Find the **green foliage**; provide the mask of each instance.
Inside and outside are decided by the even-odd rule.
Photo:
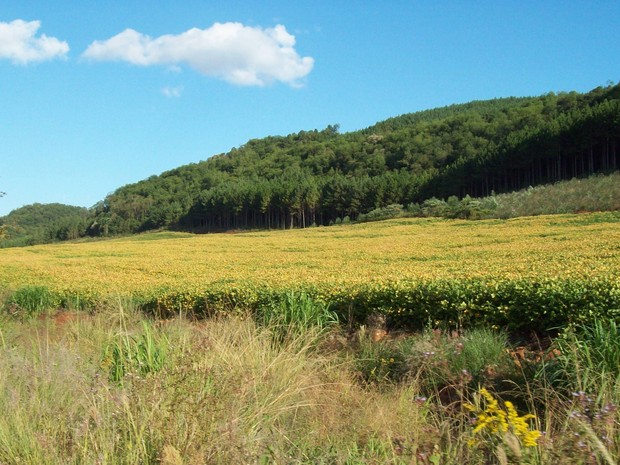
[[[60,307],[62,303],[61,298],[47,288],[42,286],[27,286],[18,289],[11,294],[6,303],[8,311],[15,314],[24,315],[28,317],[32,317]]]
[[[471,378],[473,385],[483,385],[483,379],[492,372],[506,374],[513,362],[508,355],[507,350],[509,346],[507,334],[483,327],[467,330],[455,345],[452,355],[449,359],[450,368],[453,376],[457,376],[462,373],[467,373]]]
[[[444,279],[360,284],[352,287],[322,286],[301,288],[313,302],[329,302],[329,311],[337,314],[342,321],[348,320],[352,324],[364,324],[368,315],[375,312],[387,315],[389,326],[422,329],[429,325],[443,329],[469,328],[480,325],[487,325],[493,328],[504,328],[516,332],[546,332],[574,323],[588,323],[599,317],[617,317],[620,309],[620,286],[616,279],[512,279],[492,280],[474,278],[470,279]],[[287,306],[278,296],[287,290],[275,290],[269,287],[242,287],[224,285],[211,287],[203,293],[166,293],[144,299],[144,309],[162,316],[187,312],[200,316],[249,310],[255,312],[264,307],[270,316],[280,305]],[[300,288],[288,289],[295,294]],[[277,302],[276,307],[272,307],[272,302]]]
[[[606,176],[602,175],[594,176],[584,179],[576,179],[556,183],[556,184],[533,187],[509,194],[503,194],[495,197],[496,208],[493,216],[499,218],[509,218],[513,217],[565,213],[574,213],[590,211],[620,211],[620,172],[616,172]]]
[[[126,334],[120,334],[107,344],[104,350],[101,365],[108,369],[109,380],[116,383],[122,383],[126,374],[132,373],[142,376],[157,372],[164,367],[168,348],[168,341],[165,335],[159,334],[153,329],[150,323],[144,321],[141,332],[137,337]]]
[[[569,382],[569,389],[575,392],[582,392],[596,397],[605,393],[613,393],[613,399],[597,399],[599,404],[606,402],[620,402],[620,327],[615,319],[598,318],[586,324],[579,324],[565,329],[555,343],[560,355],[554,360],[553,368],[560,368],[562,377]]]
[[[359,215],[358,220],[360,222],[364,222],[377,221],[401,217],[404,213],[403,210],[403,206],[399,204],[393,204],[382,208],[378,208],[371,211],[365,214]]]
[[[461,387],[487,385],[494,383],[497,378],[505,379],[513,376],[515,368],[507,352],[509,346],[506,333],[484,328],[474,328],[465,330],[462,334],[451,334],[436,330],[427,330],[402,339],[373,342],[363,327],[358,333],[355,355],[356,367],[362,380],[370,384],[384,383],[415,382],[423,393],[428,396],[443,392],[457,385]]]
[[[574,179],[525,189],[509,193],[489,196],[481,198],[473,198],[468,195],[459,200],[456,196],[449,197],[447,201],[435,198],[428,199],[421,203],[412,203],[407,206],[407,215],[421,217],[436,217],[470,219],[498,218],[503,219],[526,216],[576,213],[598,211],[620,211],[620,171],[606,175],[601,174],[582,179]]]
[[[256,318],[260,324],[273,330],[280,340],[296,338],[311,329],[323,330],[338,323],[338,315],[330,310],[328,305],[311,297],[305,292],[296,292],[292,291],[281,294],[271,303],[259,307]]]
[[[461,367],[483,366],[478,360],[488,357],[488,367],[498,364],[496,357],[480,347],[468,354],[466,364],[454,363],[456,349],[464,352],[468,344],[481,346],[492,337],[499,353],[504,335],[477,329],[457,334],[430,330],[415,334],[391,334],[380,342],[371,342],[366,334],[350,339],[331,331],[317,336],[310,331],[305,344],[274,344],[269,331],[246,316],[193,321],[182,318],[154,323],[126,310],[125,303],[119,300],[120,309],[90,313],[59,326],[54,320],[28,321],[5,317],[0,323],[0,462],[9,464],[106,463],[114,464],[159,463],[166,465],[209,463],[388,464],[481,464],[616,463],[620,450],[618,431],[620,415],[609,384],[598,392],[601,402],[580,391],[566,398],[562,390],[527,379],[502,390],[487,377],[479,384],[455,373]],[[603,325],[574,328],[579,341],[592,347],[618,346],[617,328]],[[149,335],[166,354],[163,368],[141,373],[135,352],[157,353],[156,349],[137,349],[134,343]],[[101,364],[101,349],[114,343],[131,349],[117,349],[120,382],[108,377],[108,366]],[[526,395],[523,404],[510,403],[516,390]],[[539,352],[530,352],[528,362],[539,366],[547,362],[535,359]],[[112,338],[110,328],[120,323],[122,332]],[[335,334],[342,340],[337,350],[330,346]],[[615,355],[603,366],[617,364]],[[129,335],[133,344],[120,342]]]
[[[41,204],[35,203],[12,211],[7,215],[0,218],[0,224],[5,231],[5,238],[0,237],[0,247],[6,247],[25,246],[62,240],[70,240],[85,236],[92,221],[91,214],[88,209],[84,208],[54,203],[50,204]]]
[[[392,118],[361,131],[341,134],[332,125],[321,131],[315,130],[251,140],[244,145],[200,163],[184,166],[118,189],[95,208],[96,221],[92,232],[103,235],[129,233],[164,227],[195,231],[216,231],[245,228],[287,228],[332,224],[348,216],[353,222],[363,215],[380,216],[379,212],[393,204],[410,205],[415,214],[461,218],[485,217],[494,207],[492,201],[477,200],[491,195],[617,169],[620,165],[619,86],[609,86],[584,94],[549,94],[538,97],[501,99],[457,105]],[[617,198],[602,203],[617,206]],[[422,205],[434,197],[443,200]]]
[[[404,345],[387,343],[383,342],[379,343],[375,343],[370,340],[363,331],[358,336],[357,346],[355,353],[355,365],[361,379],[365,383],[371,384],[392,383],[400,382],[406,377],[409,372],[407,362],[408,351]]]
[[[513,280],[491,281],[479,279],[463,280],[440,280],[425,282],[397,282],[390,284],[368,285],[360,287],[356,292],[343,292],[343,295],[333,294],[331,300],[334,310],[346,313],[358,309],[362,312],[358,317],[362,321],[369,312],[378,311],[387,314],[392,325],[423,329],[430,321],[434,327],[455,328],[465,328],[473,325],[484,324],[497,328],[507,328],[512,331],[544,331],[563,326],[571,322],[589,321],[598,316],[613,315],[620,306],[620,289],[617,282],[602,280],[557,280],[551,279],[542,281],[518,279]]]
[[[253,228],[290,228],[343,223],[344,219],[370,221],[399,215],[395,205],[408,205],[409,214],[455,218],[480,218],[495,214],[500,217],[581,210],[613,210],[619,208],[617,187],[601,185],[587,195],[555,196],[551,202],[544,192],[501,199],[498,205],[492,195],[599,173],[608,173],[620,168],[620,85],[612,85],[583,94],[549,94],[538,97],[499,99],[456,105],[391,118],[364,130],[341,134],[335,124],[322,130],[303,131],[285,136],[273,136],[251,140],[242,146],[199,163],[183,166],[118,189],[90,210],[56,204],[26,206],[0,219],[0,229],[10,236],[0,240],[0,247],[30,245],[91,235],[106,236],[163,228],[198,232]]]
[[[322,129],[251,140],[242,146],[198,163],[183,166],[117,189],[89,211],[75,207],[36,204],[15,211],[0,220],[10,238],[0,239],[0,247],[30,245],[91,235],[106,236],[166,228],[197,232],[266,228],[271,229],[299,228],[359,221],[371,221],[401,215],[396,205],[408,205],[408,214],[454,218],[509,217],[517,215],[580,210],[611,210],[619,208],[617,187],[601,185],[587,195],[555,196],[550,201],[544,192],[499,199],[494,195],[599,173],[609,173],[620,168],[620,85],[612,85],[583,94],[549,94],[538,97],[499,99],[467,103],[390,118],[364,130],[341,134],[335,124]]]
[[[607,181],[576,187],[547,188],[538,190],[538,186],[599,173],[610,173],[620,168],[620,85],[612,85],[583,94],[549,94],[538,97],[498,99],[452,106],[399,116],[360,131],[341,134],[335,124],[322,130],[303,131],[285,136],[273,136],[251,140],[242,146],[198,163],[183,166],[120,188],[97,204],[92,210],[56,204],[26,206],[0,219],[0,230],[9,236],[0,240],[0,247],[19,246],[79,238],[87,235],[104,236],[135,233],[162,228],[199,232],[265,228],[270,229],[300,228],[360,221],[371,221],[400,216],[407,204],[407,214],[456,218],[514,217],[522,215],[620,209],[617,174]],[[501,196],[522,189],[528,189],[516,195]]]

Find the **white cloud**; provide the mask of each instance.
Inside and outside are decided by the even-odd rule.
[[[165,87],[161,89],[162,94],[167,97],[171,98],[180,97],[183,91],[183,87],[182,86],[179,86],[175,87]]]
[[[185,64],[205,75],[222,79],[235,84],[249,86],[255,85],[262,86],[277,81],[296,86],[313,68],[314,60],[310,57],[300,57],[294,49],[295,37],[287,32],[285,27],[281,25],[266,29],[246,26],[240,23],[216,23],[208,29],[193,28],[178,35],[164,35],[153,39],[130,28],[107,40],[93,42],[82,55],[87,58],[104,61],[124,61],[137,65],[146,66],[155,65],[176,66]]]
[[[0,22],[0,59],[9,59],[18,64],[26,64],[30,62],[49,60],[55,58],[61,58],[65,57],[69,50],[67,42],[61,41],[56,38],[47,36],[43,34],[39,37],[34,37],[41,25],[40,21],[33,21],[27,22],[19,19],[11,22]]]

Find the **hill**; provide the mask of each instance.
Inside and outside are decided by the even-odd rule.
[[[35,203],[12,211],[7,215],[0,218],[0,224],[6,232],[7,238],[0,240],[0,247],[31,245],[38,243],[74,239],[80,237],[88,227],[91,214],[87,208],[65,205],[57,203],[47,204]]]
[[[163,228],[195,232],[266,228],[273,229],[328,225],[346,218],[355,220],[362,215],[393,204],[414,205],[433,199],[476,197],[480,198],[599,173],[610,173],[620,168],[620,84],[597,88],[583,95],[575,92],[518,98],[513,97],[471,102],[397,116],[358,131],[340,134],[338,124],[322,129],[251,140],[239,147],[197,163],[186,165],[117,189],[88,212],[74,207],[36,204],[15,211],[0,220],[11,237],[0,242],[1,246],[22,245],[74,238],[79,236],[128,234]]]
[[[187,165],[118,189],[99,204],[96,211],[99,233],[129,233],[164,227],[193,231],[209,231],[236,228],[287,228],[329,224],[346,216],[353,220],[363,213],[395,203],[406,205],[433,197],[439,198],[472,196],[480,197],[617,169],[620,165],[620,86],[598,87],[585,95],[574,92],[527,98],[508,98],[474,102],[399,116],[359,131],[341,134],[336,124],[323,130],[303,131],[285,136],[273,136],[248,141],[245,145],[199,163]]]

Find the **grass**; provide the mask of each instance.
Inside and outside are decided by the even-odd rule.
[[[149,322],[144,321],[139,334],[134,336],[126,333],[116,334],[105,347],[101,364],[109,369],[109,380],[118,383],[122,383],[126,375],[133,373],[143,376],[160,371],[164,366],[169,343],[166,336],[157,333]]]
[[[592,211],[620,211],[620,171],[607,175],[598,175],[583,179],[575,179],[559,182],[555,184],[539,186],[512,193],[499,195],[494,198],[497,205],[494,216],[504,218],[523,216],[573,213]]]
[[[260,324],[271,329],[278,340],[294,339],[314,328],[320,332],[339,322],[337,314],[329,310],[329,305],[315,300],[304,292],[294,292],[290,291],[280,295],[278,299],[259,308],[257,319]]]
[[[50,313],[44,319],[24,319],[4,314],[0,320],[0,439],[0,463],[59,464],[218,464],[241,463],[272,464],[456,464],[517,463],[528,464],[617,463],[620,452],[618,392],[611,383],[584,386],[582,374],[606,366],[612,379],[617,376],[615,328],[602,321],[600,327],[579,328],[558,338],[547,352],[528,350],[524,357],[517,357],[505,334],[480,328],[454,333],[427,330],[416,334],[394,333],[377,343],[363,330],[353,334],[329,319],[327,327],[313,322],[281,338],[281,322],[274,312],[270,320],[240,314],[193,322],[180,316],[167,321],[146,318],[130,301],[116,300],[100,308],[97,313]],[[486,405],[479,402],[481,387],[486,387],[506,413],[505,400],[513,399],[520,417],[533,412],[537,418],[520,423],[520,436],[508,436],[493,431],[473,432]],[[279,303],[292,314],[314,305],[321,316],[327,308],[300,295]],[[526,430],[546,431],[535,448],[518,441]],[[564,369],[562,379],[525,374],[546,373],[551,365]],[[592,356],[568,349],[567,344],[590,348]],[[476,415],[463,407],[467,402],[482,406]],[[545,357],[555,349],[561,352],[554,360]],[[591,392],[572,391],[587,387]]]
[[[420,204],[410,204],[406,211],[401,208],[385,208],[374,211],[367,215],[361,215],[360,220],[379,220],[391,217],[410,216],[458,218],[478,219],[485,218],[510,218],[543,215],[569,214],[598,211],[616,212],[620,210],[620,172],[617,171],[606,175],[600,174],[585,178],[558,182],[554,184],[542,185],[508,193],[480,198],[467,197],[460,199],[454,196],[446,200],[431,198]]]
[[[597,320],[591,325],[586,326],[580,325],[566,329],[557,340],[557,344],[562,355],[556,359],[555,368],[561,371],[563,376],[567,379],[567,388],[573,392],[588,393],[595,396],[597,404],[602,405],[606,402],[620,403],[620,330],[615,320]],[[604,399],[603,394],[612,396]]]
[[[10,312],[19,314],[28,317],[36,316],[43,313],[48,310],[58,307],[61,303],[59,297],[52,292],[47,287],[41,286],[27,286],[19,289],[12,293],[7,302]]]

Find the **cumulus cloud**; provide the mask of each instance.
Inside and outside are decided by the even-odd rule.
[[[11,22],[0,22],[0,59],[9,59],[15,63],[22,64],[65,57],[69,50],[69,47],[67,43],[56,38],[47,36],[43,34],[39,37],[35,37],[37,32],[41,25],[40,21],[26,21],[19,19]]]
[[[177,35],[164,35],[154,39],[130,28],[106,40],[93,42],[82,55],[87,58],[104,61],[122,61],[141,66],[161,65],[170,66],[186,65],[207,76],[219,78],[234,84],[246,86],[262,86],[277,81],[296,86],[313,68],[314,60],[310,57],[300,57],[295,50],[295,37],[287,32],[285,27],[281,25],[266,29],[246,26],[240,23],[216,23],[208,29],[194,28]]]
[[[180,97],[183,91],[183,87],[182,86],[179,86],[175,87],[165,87],[161,89],[162,94],[167,97],[169,98]]]

